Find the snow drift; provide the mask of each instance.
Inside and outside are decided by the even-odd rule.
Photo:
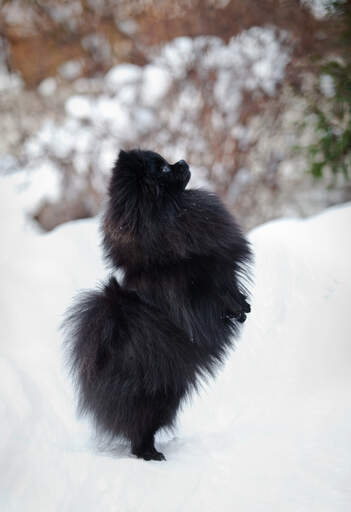
[[[163,511],[300,511],[348,511],[351,506],[351,385],[350,244],[351,205],[332,209],[312,219],[275,221],[254,230],[250,236],[256,257],[252,313],[245,326],[236,351],[232,353],[219,377],[183,408],[174,436],[160,436],[159,443],[168,460],[164,463],[140,461],[129,455],[128,448],[120,445],[108,446],[95,437],[89,420],[76,418],[74,394],[62,358],[62,340],[58,329],[63,313],[77,289],[90,287],[106,275],[101,258],[96,220],[78,221],[63,225],[45,236],[27,228],[16,208],[7,209],[9,194],[2,199],[2,229],[6,242],[0,258],[1,290],[0,356],[1,378],[0,391],[1,425],[0,448],[1,458],[0,509],[4,512],[49,510],[54,511]]]

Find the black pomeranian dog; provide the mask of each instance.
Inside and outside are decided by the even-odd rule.
[[[172,165],[153,151],[121,151],[112,172],[108,202],[102,225],[104,251],[114,270],[121,269],[125,272],[122,285],[113,277],[98,291],[84,292],[68,313],[65,322],[67,328],[72,369],[77,379],[81,412],[91,414],[97,426],[111,436],[122,436],[130,441],[133,454],[146,460],[165,460],[164,455],[155,449],[154,435],[161,427],[172,427],[181,401],[223,362],[227,350],[250,308],[244,283],[251,257],[249,245],[232,216],[214,194],[201,190],[185,190],[191,175],[188,164],[183,160]]]

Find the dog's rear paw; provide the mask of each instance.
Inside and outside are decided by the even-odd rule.
[[[159,452],[154,448],[152,449],[147,449],[142,451],[136,452],[138,453],[132,452],[139,458],[141,458],[147,461],[154,460],[158,461],[162,461],[166,460],[166,459],[163,453]]]
[[[159,451],[155,450],[149,454],[147,454],[143,456],[144,460],[148,460],[165,461],[166,459],[166,458],[162,452],[157,452]]]

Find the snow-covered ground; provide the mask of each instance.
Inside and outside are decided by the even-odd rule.
[[[264,511],[335,512],[351,510],[351,354],[350,275],[351,245],[350,240],[351,204],[335,208],[309,220],[281,220],[256,228],[250,235],[256,257],[253,311],[245,326],[236,351],[232,353],[219,377],[183,408],[175,435],[161,435],[159,440],[167,462],[145,462],[132,457],[126,446],[108,447],[95,438],[89,420],[76,418],[73,391],[63,363],[61,337],[58,328],[63,313],[77,289],[92,286],[105,275],[98,243],[97,220],[85,220],[66,224],[45,235],[33,231],[23,219],[16,197],[3,181],[0,195],[2,246],[0,257],[1,295],[0,424],[0,511],[5,512],[49,511],[72,512],[190,511],[195,512]]]

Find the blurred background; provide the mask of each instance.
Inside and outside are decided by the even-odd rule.
[[[350,172],[351,154],[351,7],[348,1],[294,0],[1,0],[0,8],[0,181],[11,183],[21,198],[26,214],[40,230],[47,231],[66,221],[93,216],[100,210],[110,171],[119,150],[139,147],[159,152],[171,162],[184,158],[191,165],[193,186],[204,186],[218,192],[246,229],[280,216],[306,216],[351,199]]]

